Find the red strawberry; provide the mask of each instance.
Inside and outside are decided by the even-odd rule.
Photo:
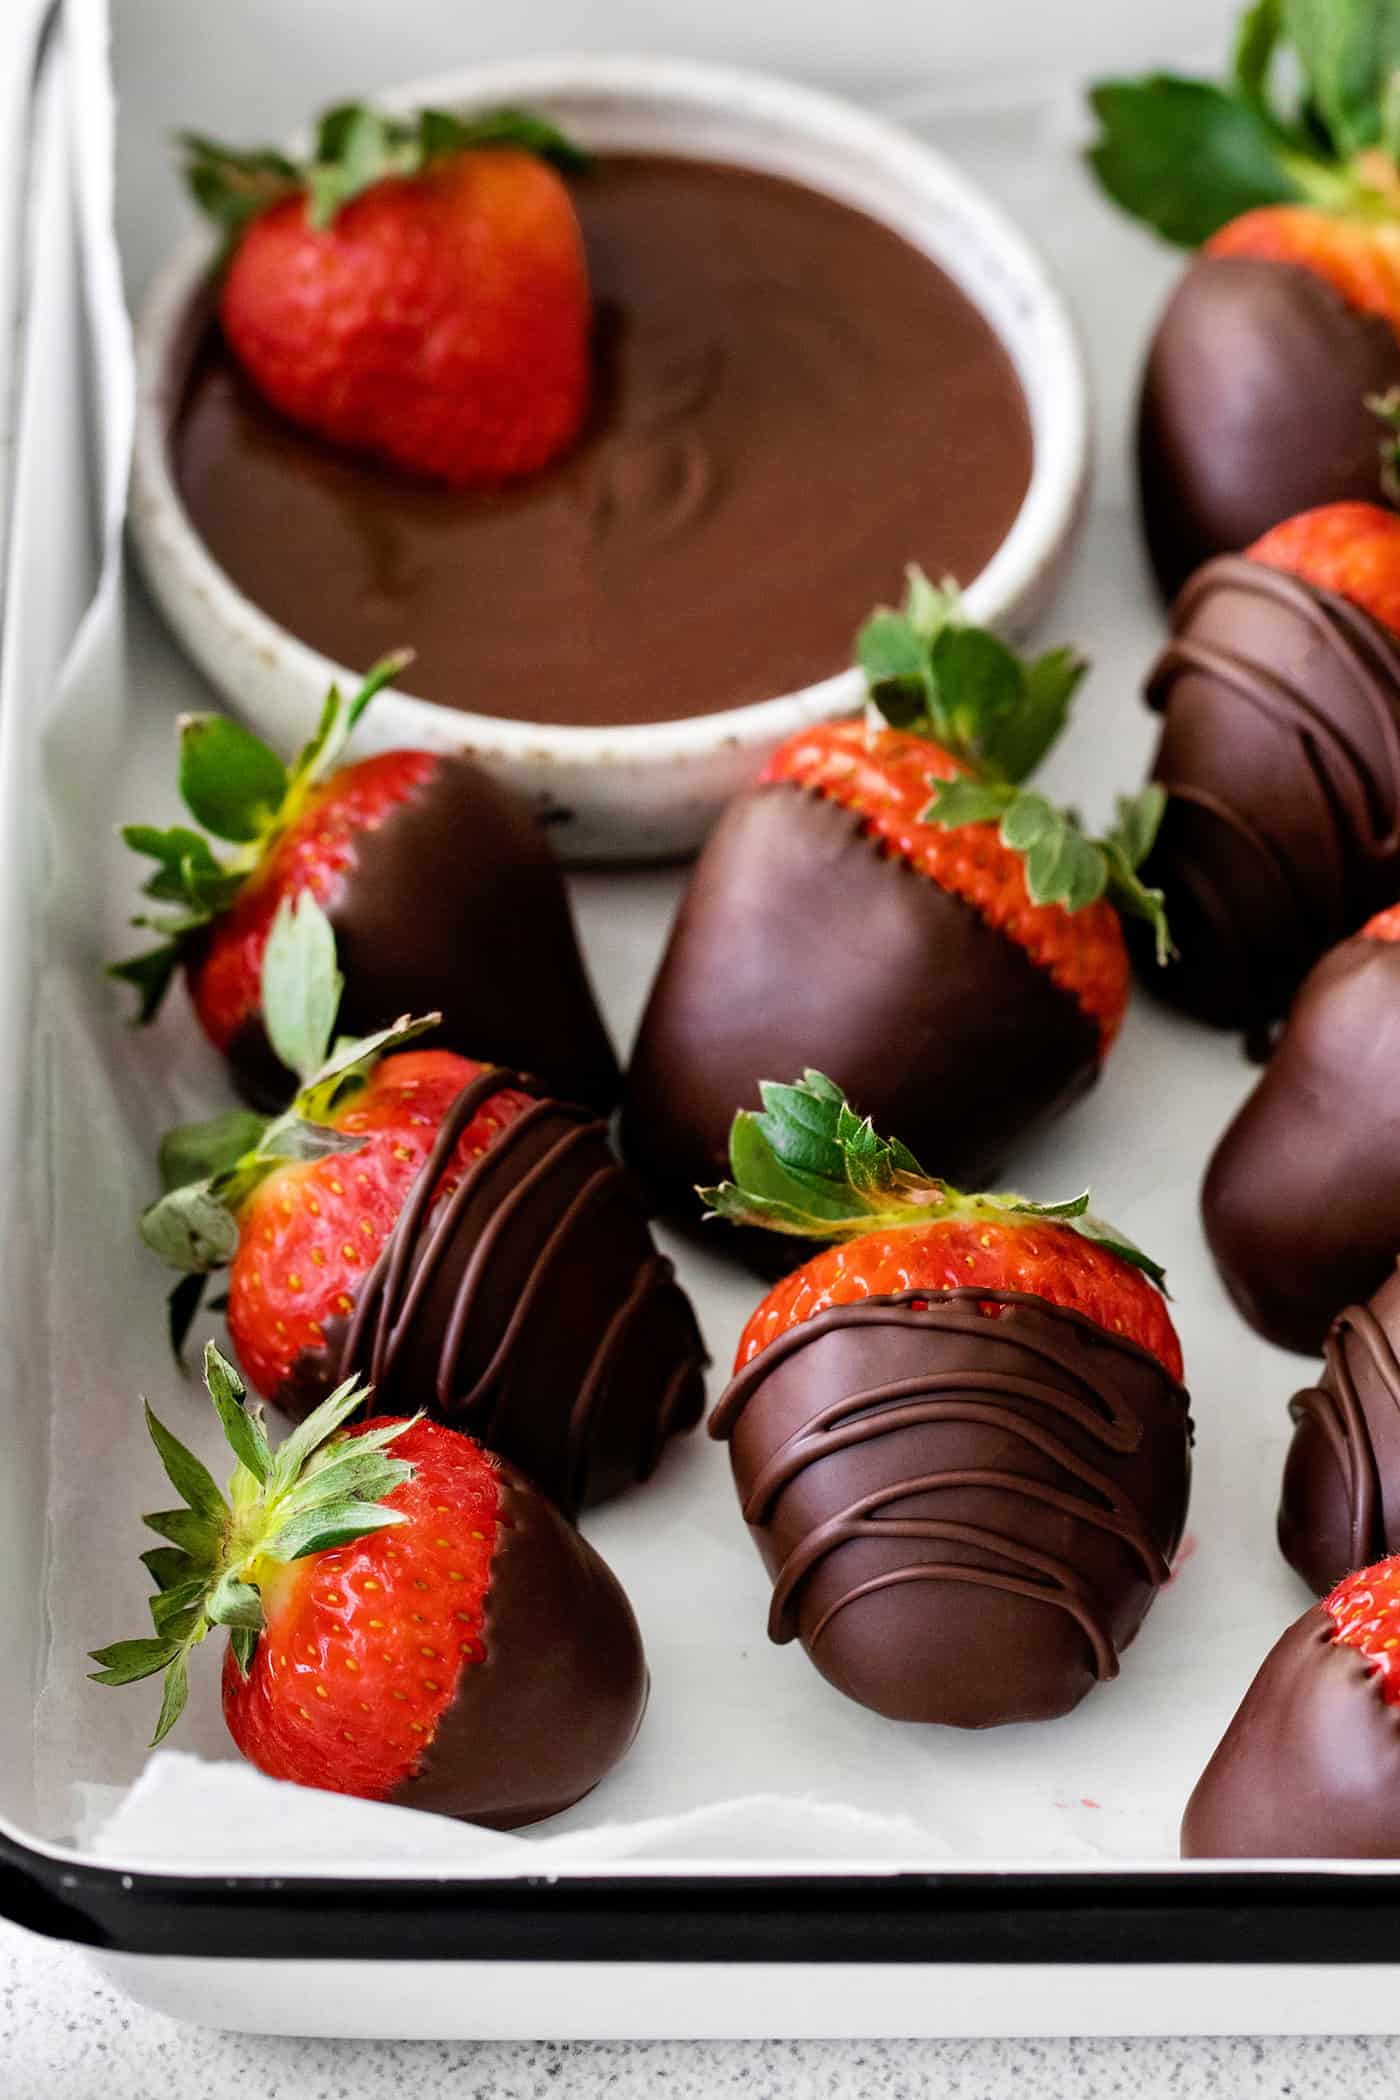
[[[763,1114],[740,1113],[732,1134],[733,1181],[702,1192],[718,1214],[742,1225],[841,1241],[771,1290],[741,1338],[734,1377],[710,1424],[728,1442],[743,1512],[775,1582],[769,1634],[778,1642],[799,1636],[815,1664],[839,1690],[892,1718],[978,1727],[1063,1713],[1116,1665],[1168,1571],[1186,1516],[1190,1432],[1177,1339],[1147,1259],[1087,1215],[1087,1200],[1041,1207],[1014,1196],[965,1196],[928,1176],[903,1144],[879,1137],[819,1072],[791,1086],[765,1085]]]
[[[858,1119],[833,1082],[812,1069],[790,1087],[762,1082],[763,1112],[736,1115],[730,1146],[734,1180],[699,1192],[712,1211],[732,1223],[834,1242],[777,1283],[750,1318],[737,1349],[736,1372],[790,1329],[830,1308],[925,1289],[934,1292],[981,1288],[1033,1297],[1077,1314],[1155,1356],[1174,1381],[1182,1378],[1182,1352],[1162,1294],[1160,1268],[1088,1213],[1088,1197],[1045,1207],[1013,1195],[966,1195],[927,1174],[905,1145],[876,1138],[870,1119]],[[991,1300],[982,1309],[994,1319],[999,1309]]]
[[[1026,1132],[1058,1113],[1094,1082],[1123,1015],[1129,966],[1114,905],[1146,915],[1167,945],[1157,899],[1135,879],[1161,809],[1160,790],[1119,808],[1118,825],[1104,842],[1087,839],[1074,819],[1022,784],[1059,732],[1083,666],[1063,649],[1026,664],[989,634],[962,624],[955,594],[912,572],[904,612],[877,611],[857,642],[873,700],[868,719],[802,730],[778,749],[756,785],[732,803],[700,859],[645,1011],[627,1079],[624,1131],[628,1153],[679,1220],[692,1213],[690,1189],[721,1172],[734,1104],[754,1104],[762,1072],[818,1063],[955,1179],[985,1180]]]
[[[542,155],[576,166],[580,157],[553,128],[513,111],[466,122],[432,110],[405,124],[352,106],[323,118],[313,161],[299,167],[274,154],[236,154],[200,139],[186,141],[195,198],[236,238],[222,286],[219,315],[229,344],[259,390],[291,420],[339,446],[459,487],[500,481],[539,470],[573,441],[588,404],[590,303],[582,236],[566,185]]]
[[[1400,1701],[1400,1559],[1390,1558],[1349,1576],[1321,1603],[1313,1606],[1286,1631],[1265,1659],[1190,1798],[1182,1823],[1181,1849],[1185,1857],[1271,1859],[1400,1858],[1400,1745],[1394,1708]]]
[[[1171,240],[1199,252],[1175,288],[1152,341],[1144,374],[1138,435],[1142,508],[1148,548],[1165,596],[1173,598],[1193,570],[1216,554],[1236,552],[1282,519],[1319,504],[1371,498],[1377,483],[1376,443],[1365,402],[1400,382],[1400,180],[1387,129],[1392,54],[1365,7],[1341,30],[1321,9],[1252,8],[1240,27],[1233,76],[1222,84],[1155,73],[1136,81],[1100,82],[1090,97],[1102,129],[1089,158],[1113,200]]]
[[[1248,557],[1348,599],[1393,634],[1400,635],[1400,516],[1373,503],[1339,502],[1301,513],[1278,524],[1246,550]]]
[[[158,1588],[151,1605],[155,1635],[94,1652],[99,1683],[122,1684],[164,1672],[165,1692],[154,1741],[166,1736],[185,1704],[189,1655],[217,1624],[230,1628],[222,1682],[225,1719],[239,1750],[269,1776],[313,1787],[431,1809],[500,1827],[538,1820],[586,1794],[630,1745],[641,1717],[647,1683],[639,1636],[624,1593],[596,1554],[519,1475],[467,1438],[434,1423],[377,1418],[349,1431],[342,1426],[368,1396],[351,1380],[274,1453],[232,1367],[209,1345],[204,1375],[238,1465],[226,1499],[201,1463],[146,1410],[151,1434],[170,1479],[189,1507],[145,1520],[168,1543],[143,1556]]]
[[[176,968],[183,966],[197,1016],[210,1039],[228,1058],[241,1093],[261,1109],[284,1105],[296,1080],[269,1042],[261,1010],[261,970],[268,933],[284,900],[310,895],[331,918],[346,979],[343,1020],[349,1032],[366,1035],[404,1011],[439,1011],[448,1045],[529,1069],[557,1092],[608,1107],[616,1096],[617,1065],[581,959],[562,875],[525,805],[464,759],[402,749],[343,765],[346,743],[373,696],[408,660],[400,656],[378,665],[349,702],[332,691],[317,732],[287,769],[269,748],[232,720],[213,715],[188,718],[181,725],[180,788],[200,830],[128,826],[127,844],[158,863],[144,893],[168,909],[136,920],[166,936],[159,947],[116,966],[113,973],[139,990],[143,1022],[154,1015]],[[222,860],[212,851],[205,830],[234,847]]]
[[[191,1273],[172,1300],[180,1336],[193,1314],[202,1275],[228,1264],[228,1326],[244,1370],[258,1394],[294,1415],[303,1415],[352,1369],[372,1374],[383,1403],[428,1406],[515,1460],[566,1508],[607,1495],[652,1471],[666,1437],[698,1417],[704,1354],[689,1305],[652,1243],[639,1197],[608,1147],[605,1126],[591,1111],[540,1098],[506,1071],[439,1050],[390,1052],[418,1023],[327,1052],[334,1021],[333,945],[325,919],[306,897],[295,912],[285,903],[266,946],[265,1004],[274,1039],[305,1078],[290,1112],[270,1123],[242,1112],[171,1134],[162,1158],[167,1194],[145,1214],[142,1234],[162,1257]]]

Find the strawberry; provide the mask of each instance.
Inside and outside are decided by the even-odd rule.
[[[1100,842],[1024,782],[1062,728],[1083,664],[1062,648],[1029,663],[962,619],[955,592],[912,571],[904,611],[877,610],[857,641],[872,700],[866,720],[813,726],[780,745],[754,787],[734,800],[701,856],[646,1008],[627,1079],[623,1134],[629,1155],[680,1221],[692,1212],[690,1189],[721,1171],[734,1104],[753,1104],[761,1072],[817,1061],[956,1178],[985,1179],[1023,1135],[1091,1086],[1122,1019],[1130,973],[1115,905],[1149,920],[1164,954],[1169,945],[1158,899],[1135,878],[1163,806],[1160,789],[1120,806],[1117,827]]]
[[[566,185],[550,161],[576,168],[582,158],[554,128],[521,112],[502,111],[466,121],[432,109],[405,123],[351,104],[323,116],[310,162],[298,165],[277,154],[235,152],[202,138],[186,138],[187,176],[196,201],[221,225],[230,244],[218,306],[224,337],[254,384],[290,420],[336,445],[460,489],[536,472],[570,445],[581,427],[588,400],[590,301],[582,235]]]
[[[1100,130],[1089,159],[1113,201],[1170,240],[1199,251],[1169,301],[1148,353],[1139,418],[1139,470],[1147,547],[1165,596],[1172,598],[1201,561],[1245,546],[1284,517],[1333,501],[1370,499],[1376,488],[1376,451],[1365,400],[1400,383],[1400,178],[1389,115],[1395,47],[1381,10],[1324,0],[1317,7],[1251,7],[1242,18],[1232,77],[1222,85],[1157,72],[1141,80],[1101,82],[1091,95]]]
[[[1351,1575],[1293,1623],[1270,1651],[1190,1797],[1182,1823],[1182,1856],[1206,1858],[1395,1858],[1400,1856],[1400,1794],[1395,1706],[1400,1702],[1400,1558],[1389,1558]]]
[[[701,1192],[714,1213],[744,1227],[839,1242],[773,1288],[743,1332],[732,1382],[711,1417],[711,1433],[728,1441],[743,1513],[775,1582],[769,1632],[779,1643],[798,1636],[818,1669],[841,1691],[891,1718],[977,1727],[1067,1712],[1097,1680],[1110,1677],[1168,1571],[1186,1517],[1190,1432],[1178,1341],[1158,1287],[1162,1271],[1075,1202],[1043,1206],[1014,1195],[968,1196],[929,1176],[902,1142],[879,1136],[820,1072],[787,1086],[763,1085],[763,1112],[736,1115],[731,1137],[732,1180]]]
[[[266,946],[263,1002],[274,1043],[304,1081],[289,1111],[271,1121],[240,1111],[170,1133],[161,1156],[166,1192],[141,1221],[147,1244],[187,1275],[171,1299],[177,1349],[210,1269],[228,1266],[228,1331],[254,1390],[290,1414],[302,1416],[354,1368],[371,1371],[382,1396],[426,1404],[517,1461],[565,1507],[609,1494],[651,1471],[667,1435],[697,1419],[704,1354],[688,1303],[652,1243],[638,1196],[607,1146],[605,1125],[592,1113],[540,1098],[515,1075],[441,1049],[400,1049],[429,1022],[402,1022],[368,1040],[331,1043],[338,989],[331,927],[305,893],[295,908],[284,901]],[[549,1294],[554,1324],[524,1317],[534,1296]]]
[[[218,1625],[230,1630],[223,1671],[223,1712],[241,1753],[273,1778],[378,1801],[395,1801],[501,1827],[538,1820],[588,1792],[629,1746],[640,1720],[647,1681],[637,1628],[623,1591],[599,1558],[521,1477],[470,1439],[433,1422],[379,1417],[345,1428],[369,1396],[349,1380],[274,1452],[235,1370],[211,1343],[205,1353],[205,1382],[238,1463],[225,1498],[204,1466],[146,1408],[147,1425],[166,1472],[186,1506],[144,1520],[165,1542],[142,1557],[158,1588],[150,1604],[155,1634],[95,1651],[97,1682],[116,1686],[163,1673],[165,1690],[153,1742],[166,1737],[186,1704],[190,1655]]]
[[[618,1088],[616,1062],[587,979],[559,866],[524,805],[464,759],[402,749],[343,764],[347,742],[374,696],[409,660],[404,655],[380,662],[348,701],[332,688],[316,732],[289,766],[237,722],[213,714],[185,718],[180,727],[179,785],[197,829],[131,825],[122,834],[133,850],[157,863],[143,893],[164,908],[134,921],[164,936],[157,947],[116,965],[111,974],[136,988],[143,1023],[153,1018],[177,969],[182,969],[205,1035],[225,1054],[244,1097],[263,1110],[284,1106],[296,1082],[269,1042],[260,1004],[262,962],[269,932],[284,901],[308,894],[324,907],[334,926],[346,978],[343,1022],[351,1032],[369,1034],[403,1011],[439,1010],[448,1046],[525,1066],[561,1093],[609,1107]],[[205,833],[234,848],[220,859]]]
[[[1081,1316],[1154,1356],[1174,1381],[1182,1377],[1182,1352],[1161,1291],[1162,1269],[1088,1212],[1088,1195],[1048,1207],[1011,1194],[967,1195],[928,1174],[901,1141],[883,1139],[853,1111],[839,1088],[818,1071],[810,1070],[789,1086],[762,1081],[763,1111],[737,1113],[731,1135],[732,1180],[699,1192],[710,1213],[738,1225],[835,1242],[774,1285],[744,1328],[736,1356],[736,1373],[793,1327],[834,1307],[924,1290],[939,1292],[980,1288],[1034,1298]],[[990,1300],[979,1309],[996,1319],[1000,1307]]]
[[[1373,503],[1337,502],[1307,511],[1279,523],[1245,550],[1248,558],[1296,577],[1348,600],[1393,634],[1400,636],[1400,516]]]

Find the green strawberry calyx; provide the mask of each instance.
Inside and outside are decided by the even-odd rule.
[[[170,1299],[170,1335],[177,1360],[202,1297],[204,1277],[232,1261],[239,1244],[238,1213],[261,1182],[281,1165],[357,1151],[365,1139],[333,1125],[331,1118],[366,1081],[381,1058],[439,1025],[440,1016],[405,1017],[363,1039],[335,1038],[334,1028],[343,982],[337,966],[333,928],[310,892],[282,900],[265,945],[261,989],[264,1020],[275,1051],[302,1081],[289,1109],[272,1118],[242,1108],[168,1131],[159,1149],[163,1194],[143,1214],[139,1226],[145,1243],[168,1264],[184,1272]]]
[[[736,1113],[729,1137],[731,1180],[697,1191],[710,1215],[740,1226],[761,1227],[794,1236],[832,1242],[855,1239],[870,1233],[954,1218],[1058,1222],[1102,1246],[1165,1289],[1165,1270],[1089,1209],[1089,1192],[1065,1202],[1044,1205],[1013,1193],[966,1194],[928,1173],[900,1140],[881,1136],[851,1108],[839,1085],[810,1068],[793,1083],[760,1082],[762,1110]]]
[[[187,1702],[189,1656],[215,1627],[226,1627],[240,1671],[247,1677],[264,1623],[262,1588],[276,1569],[405,1521],[402,1513],[384,1506],[385,1498],[413,1477],[413,1466],[391,1455],[390,1447],[412,1424],[407,1418],[348,1434],[343,1425],[366,1404],[370,1390],[352,1377],[341,1385],[273,1451],[238,1372],[211,1341],[204,1355],[204,1381],[237,1462],[225,1496],[207,1469],[145,1406],[146,1425],[181,1507],[146,1515],[142,1522],[165,1542],[140,1556],[157,1588],[149,1601],[154,1633],[92,1651],[94,1682],[120,1686],[164,1673],[164,1690],[152,1748],[170,1732]]]
[[[954,780],[929,780],[933,795],[920,820],[947,828],[992,821],[1003,843],[1023,859],[1030,899],[1077,912],[1107,896],[1118,911],[1146,919],[1155,929],[1158,962],[1165,963],[1173,952],[1162,893],[1142,883],[1137,872],[1153,843],[1165,808],[1165,790],[1152,782],[1135,798],[1119,797],[1116,824],[1103,838],[1087,837],[1077,816],[1022,785],[1062,732],[1087,663],[1068,648],[1058,648],[1032,660],[1023,659],[990,632],[967,623],[955,584],[933,585],[918,567],[909,568],[903,608],[879,607],[860,631],[855,649],[869,692],[868,716],[872,730],[891,728],[932,741],[967,770]]]
[[[255,217],[291,196],[306,195],[311,226],[324,231],[345,205],[384,178],[413,178],[434,162],[467,151],[507,148],[527,151],[568,172],[587,166],[587,156],[552,122],[529,110],[504,107],[465,117],[427,107],[404,119],[358,102],[332,107],[319,118],[310,155],[301,162],[269,149],[240,150],[191,132],[179,135],[186,184],[197,206],[221,228],[229,245],[235,243]]]
[[[1222,84],[1159,71],[1136,79],[1102,81],[1089,92],[1099,131],[1087,158],[1101,186],[1115,203],[1177,245],[1197,248],[1229,221],[1262,206],[1304,203],[1364,220],[1393,221],[1400,215],[1400,0],[1252,0],[1239,19],[1229,74]]]
[[[374,665],[355,694],[345,697],[332,685],[315,731],[288,768],[272,749],[236,721],[216,714],[186,715],[179,724],[179,787],[183,801],[201,829],[133,824],[121,828],[124,844],[157,864],[141,893],[165,909],[137,914],[131,924],[160,934],[158,946],[110,966],[107,974],[134,987],[140,999],[136,1019],[142,1025],[154,1019],[177,968],[206,927],[230,908],[246,882],[341,764],[348,740],[373,699],[412,661],[412,651],[399,651]],[[231,844],[235,850],[221,859],[206,834]]]

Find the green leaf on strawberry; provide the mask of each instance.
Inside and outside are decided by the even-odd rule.
[[[537,113],[505,106],[465,118],[439,109],[424,109],[409,118],[394,117],[363,103],[348,103],[326,110],[317,123],[311,158],[298,163],[275,151],[233,149],[202,135],[187,132],[180,137],[186,183],[197,206],[235,242],[255,216],[289,197],[306,194],[311,225],[324,230],[346,204],[386,177],[413,178],[437,160],[467,151],[508,148],[530,152],[564,170],[576,171],[588,165],[587,157],[557,126]]]
[[[267,938],[262,965],[262,1006],[270,1039],[303,1082],[287,1111],[271,1118],[240,1109],[168,1132],[160,1148],[163,1195],[143,1212],[140,1229],[147,1246],[169,1265],[185,1273],[170,1295],[169,1314],[172,1347],[177,1358],[201,1300],[204,1277],[232,1261],[240,1241],[236,1214],[260,1183],[281,1164],[355,1152],[365,1140],[330,1124],[328,1118],[365,1082],[381,1057],[437,1026],[441,1016],[406,1017],[364,1039],[332,1039],[341,986],[330,923],[308,891],[292,902],[284,899]]]
[[[987,780],[1018,782],[1033,771],[1064,727],[1074,692],[1087,667],[1072,651],[1060,647],[1035,660],[1024,660],[988,631],[967,624],[955,584],[934,587],[918,567],[910,567],[903,609],[878,608],[857,636],[856,657],[868,684],[871,710],[880,724],[928,737]]]
[[[1112,200],[1175,243],[1193,248],[1248,210],[1279,203],[1308,202],[1332,210],[1393,219],[1400,201],[1400,0],[1255,0],[1239,20],[1230,79],[1221,84],[1165,73],[1096,84],[1089,96],[1100,130],[1087,159]]]
[[[810,1069],[790,1085],[761,1082],[762,1110],[736,1113],[730,1135],[731,1179],[697,1191],[709,1216],[816,1240],[839,1241],[946,1218],[1047,1219],[1061,1223],[1106,1248],[1165,1290],[1164,1269],[1089,1210],[1088,1192],[1066,1202],[1042,1205],[1013,1193],[965,1194],[927,1172],[899,1139],[883,1137],[851,1108],[840,1088],[821,1072]]]
[[[391,1445],[411,1424],[400,1420],[351,1437],[344,1427],[370,1395],[354,1378],[345,1382],[273,1453],[238,1371],[210,1342],[203,1361],[206,1385],[237,1463],[225,1497],[206,1468],[145,1406],[147,1427],[168,1477],[186,1504],[182,1510],[152,1513],[142,1521],[176,1545],[154,1548],[141,1557],[157,1588],[150,1605],[154,1636],[122,1641],[92,1652],[95,1682],[120,1686],[164,1672],[165,1682],[152,1748],[172,1729],[187,1699],[189,1655],[217,1625],[229,1628],[236,1656],[246,1675],[264,1621],[259,1587],[273,1568],[404,1521],[397,1512],[383,1506],[386,1497],[412,1477],[413,1467],[392,1456]]]
[[[185,717],[180,724],[179,785],[184,802],[203,830],[135,824],[122,827],[121,837],[134,852],[156,863],[141,893],[170,910],[138,914],[131,923],[161,934],[161,945],[110,966],[107,974],[134,987],[138,995],[137,1022],[152,1021],[178,968],[205,928],[229,908],[285,831],[305,812],[309,798],[339,768],[350,736],[372,699],[413,660],[406,650],[380,660],[348,699],[331,687],[316,730],[288,768],[271,749],[240,724],[215,714]],[[223,860],[214,853],[206,832],[237,848]]]

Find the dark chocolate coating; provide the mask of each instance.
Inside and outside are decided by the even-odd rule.
[[[1196,572],[1173,608],[1173,633],[1150,675],[1146,698],[1165,718],[1152,775],[1170,791],[1165,817],[1142,878],[1163,888],[1179,957],[1167,969],[1144,971],[1153,989],[1198,1017],[1221,1026],[1248,1028],[1281,1015],[1305,973],[1323,952],[1400,894],[1400,643],[1367,614],[1339,596],[1248,558],[1222,557]]]
[[[504,1830],[560,1813],[589,1792],[627,1752],[638,1730],[647,1699],[648,1676],[637,1622],[622,1587],[598,1554],[520,1474],[502,1464],[497,1538],[484,1614],[485,1658],[462,1667],[454,1695],[413,1774],[389,1799]]]
[[[1068,1712],[1098,1680],[1111,1678],[1168,1571],[1186,1519],[1191,1434],[1187,1395],[1154,1357],[1075,1314],[1026,1295],[971,1289],[911,1292],[831,1309],[786,1332],[736,1375],[711,1417],[711,1434],[727,1439],[744,1515],[775,1584],[769,1634],[778,1643],[797,1636],[817,1667],[840,1691],[890,1718],[976,1728]]]
[[[1331,1321],[1344,1306],[1365,1302],[1387,1278],[1400,1245],[1400,944],[1358,936],[1335,947],[1312,971],[1299,994],[1271,1062],[1215,1150],[1202,1189],[1202,1211],[1207,1239],[1226,1288],[1241,1313],[1266,1339],[1304,1354],[1319,1355]]]
[[[1400,1709],[1384,1703],[1372,1665],[1355,1649],[1335,1643],[1331,1618],[1318,1603],[1291,1626],[1267,1656],[1190,1798],[1182,1824],[1181,1855],[1204,1858],[1387,1858],[1400,1856]]]
[[[697,863],[647,1005],[625,1083],[623,1147],[663,1207],[697,1217],[694,1185],[714,1182],[727,1172],[728,1135],[736,1109],[760,1106],[758,1082],[819,1067],[882,1129],[897,1130],[930,1172],[967,1187],[987,1185],[1017,1140],[1067,1107],[1094,1083],[1100,1066],[1099,1032],[1074,999],[974,910],[863,834],[861,815],[791,783],[749,789],[732,802]]]
[[[304,1352],[279,1404],[300,1416],[352,1371],[373,1383],[375,1410],[406,1413],[423,1408],[515,1463],[566,1512],[603,1499],[650,1475],[669,1436],[693,1426],[703,1405],[705,1351],[689,1300],[654,1245],[636,1184],[608,1147],[606,1126],[586,1109],[539,1099],[491,1143],[450,1192],[431,1200],[463,1131],[490,1094],[519,1079],[494,1068],[467,1085],[447,1118],[349,1319],[316,1352]]]
[[[543,833],[522,800],[465,759],[443,757],[428,777],[374,827],[357,834],[354,859],[326,903],[346,984],[337,1023],[342,1033],[365,1036],[401,1015],[442,1012],[443,1024],[430,1040],[477,1060],[514,1066],[535,1076],[545,1091],[607,1110],[615,1103],[619,1069],[583,964],[562,874]],[[258,1023],[243,1030],[228,1052],[235,1082],[247,1099],[266,1110],[284,1106],[294,1086]]]
[[[1196,566],[1215,555],[1241,550],[1285,517],[1342,498],[1376,501],[1379,485],[1379,426],[1365,399],[1400,382],[1400,341],[1386,320],[1351,307],[1331,285],[1307,268],[1258,259],[1204,256],[1189,264],[1166,307],[1149,351],[1139,404],[1138,455],[1142,519],[1150,557],[1163,595],[1170,600]]]
[[[1367,1305],[1352,1305],[1338,1316],[1326,1340],[1324,1369],[1318,1383],[1295,1394],[1288,1410],[1296,1427],[1284,1470],[1278,1525],[1279,1544],[1284,1556],[1319,1596],[1327,1595],[1343,1577],[1400,1549],[1400,1272],[1394,1269]]]

